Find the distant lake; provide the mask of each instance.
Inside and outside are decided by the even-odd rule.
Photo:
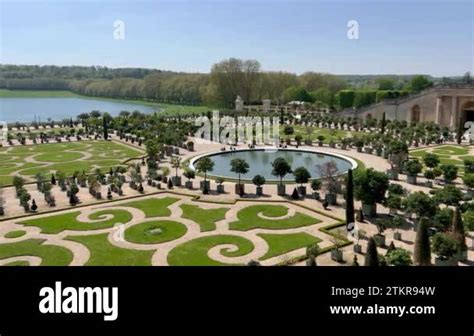
[[[81,113],[87,113],[96,110],[103,112],[107,112],[112,115],[117,115],[122,111],[126,110],[131,112],[135,110],[145,113],[149,113],[159,110],[158,108],[146,105],[107,100],[78,98],[22,98],[0,98],[0,121],[11,123],[17,122],[33,122],[35,119],[42,122],[47,121],[49,117],[51,120],[60,121],[66,118],[74,118]]]

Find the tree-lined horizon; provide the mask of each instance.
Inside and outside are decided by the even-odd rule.
[[[238,94],[246,104],[261,103],[262,99],[271,99],[274,104],[281,104],[296,100],[334,108],[359,107],[386,98],[405,95],[413,91],[418,91],[431,85],[433,78],[421,75],[336,75],[308,71],[300,75],[284,71],[277,72],[263,71],[260,63],[256,60],[244,60],[229,58],[213,65],[209,73],[185,73],[151,69],[135,68],[120,68],[114,69],[98,66],[46,66],[24,65],[0,65],[0,88],[7,89],[46,90],[68,90],[83,95],[98,97],[130,99],[142,99],[166,103],[216,106],[231,109]]]

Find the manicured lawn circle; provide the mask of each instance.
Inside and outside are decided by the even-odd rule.
[[[127,241],[138,244],[158,244],[174,240],[179,238],[186,234],[187,228],[185,225],[174,221],[164,220],[153,221],[137,224],[125,230],[124,237]]]
[[[6,233],[4,237],[7,238],[16,238],[24,236],[26,233],[26,231],[22,230],[18,230],[14,231],[11,231]]]
[[[24,241],[13,243],[0,244],[0,259],[22,256],[36,256],[42,258],[41,266],[66,266],[70,264],[73,258],[73,253],[68,249],[61,246],[51,245],[43,245],[44,240],[40,239],[30,239]]]
[[[238,249],[234,251],[230,251],[226,249],[221,250],[222,256],[231,257],[243,256],[252,252],[254,248],[252,242],[242,237],[230,235],[216,235],[197,238],[179,245],[169,252],[167,260],[169,265],[176,266],[215,266],[230,265],[211,259],[208,255],[208,251],[213,247],[226,244],[236,245]]]
[[[199,207],[194,205],[187,204],[183,204],[180,206],[183,211],[182,217],[188,219],[192,220],[200,225],[201,232],[212,231],[216,229],[215,221],[216,222],[225,218],[225,215],[230,208],[205,209]]]
[[[126,203],[121,205],[123,206],[134,207],[144,212],[147,218],[154,217],[163,217],[170,216],[171,212],[168,208],[168,206],[178,201],[180,199],[169,197],[165,197],[161,198],[150,198],[142,200]]]
[[[267,229],[286,229],[312,225],[320,222],[320,220],[298,212],[296,212],[294,216],[283,219],[269,219],[258,216],[259,213],[267,217],[280,217],[286,215],[288,211],[287,207],[280,205],[272,205],[263,204],[259,205],[255,205],[247,207],[239,211],[237,215],[238,221],[229,223],[229,228],[232,230],[246,231],[258,228]]]
[[[269,246],[269,250],[267,252],[260,260],[265,260],[277,256],[282,255],[295,250],[305,247],[314,243],[318,243],[323,241],[317,237],[311,235],[307,233],[301,232],[303,233],[279,234],[266,234],[262,233],[257,235],[266,241]]]
[[[111,219],[90,223],[77,221],[77,218],[81,212],[74,212],[50,216],[28,220],[18,223],[23,225],[40,227],[43,233],[54,234],[67,230],[85,231],[101,229],[111,227],[118,223],[124,224],[128,222],[132,219],[132,215],[127,210],[113,209],[106,209],[94,213],[89,216],[89,220],[98,220],[103,219],[105,215],[113,215]]]
[[[101,234],[82,236],[69,236],[65,239],[81,243],[89,249],[91,255],[85,266],[151,266],[151,257],[155,251],[149,251],[126,249],[117,247],[111,244],[107,239],[108,233]]]

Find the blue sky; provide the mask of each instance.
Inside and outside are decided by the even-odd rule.
[[[38,1],[32,2],[0,0],[0,63],[19,64],[102,65],[113,67],[145,67],[181,71],[208,72],[212,64],[229,57],[258,59],[265,70],[281,70],[299,73],[306,71],[328,72],[338,74],[402,74],[423,73],[437,76],[462,74],[467,71],[474,72],[474,5],[472,0],[458,1],[417,0],[381,1],[291,1],[273,0],[239,1],[235,0],[193,1]],[[347,23],[350,19],[359,22],[359,40],[347,39]],[[115,19],[125,22],[125,40],[114,40],[113,35]]]

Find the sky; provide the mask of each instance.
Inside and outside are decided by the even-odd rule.
[[[127,1],[123,0],[89,1],[36,1],[0,0],[0,64],[101,65],[111,67],[141,67],[190,72],[209,72],[213,64],[229,57],[259,60],[263,70],[301,73],[311,71],[339,74],[426,74],[437,76],[461,75],[468,71],[474,72],[474,0],[407,0],[365,1],[349,0],[315,1],[260,0],[252,1],[227,0],[199,1]],[[358,25],[358,38],[348,38],[348,21],[356,21]],[[118,30],[114,25],[118,20],[123,22],[123,39],[116,39]]]

